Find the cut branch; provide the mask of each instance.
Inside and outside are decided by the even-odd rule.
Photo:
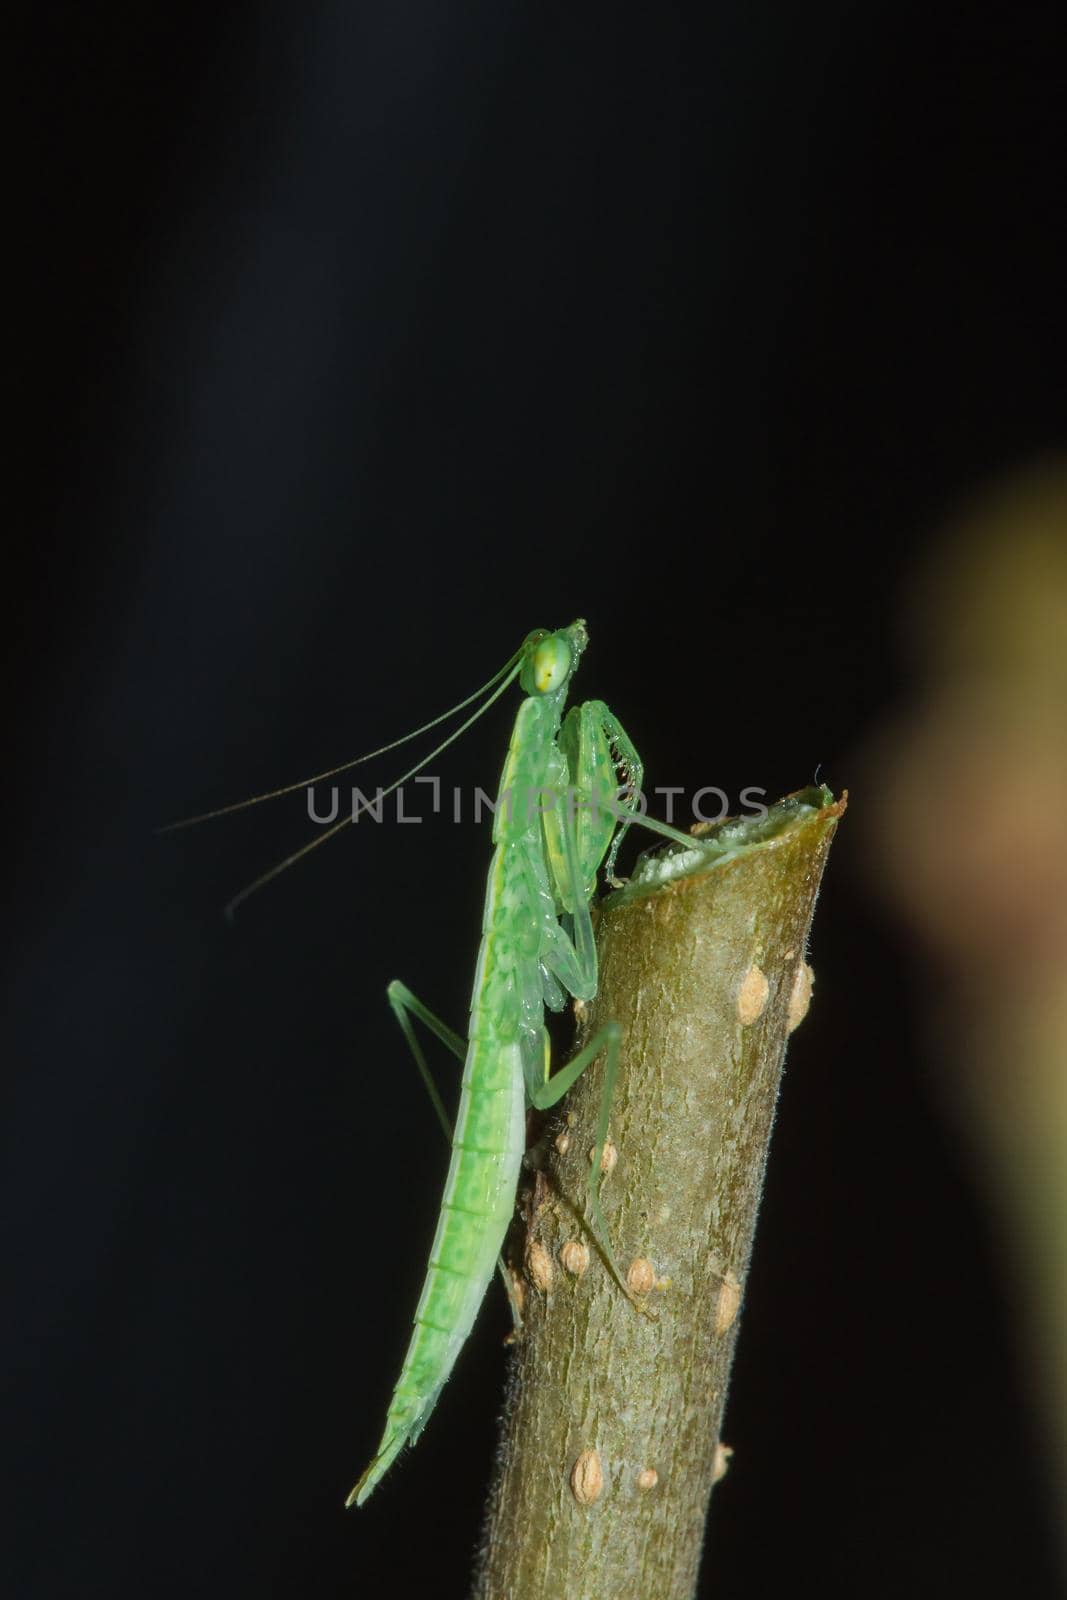
[[[706,836],[720,853],[711,859],[675,846],[645,861],[632,883],[603,902],[597,933],[602,975],[596,1002],[579,1013],[579,1044],[609,1019],[622,1027],[623,1057],[612,1113],[600,1198],[621,1272],[652,1315],[640,1316],[622,1294],[582,1222],[601,1088],[601,1064],[584,1074],[539,1144],[540,1162],[524,1197],[525,1231],[519,1245],[527,1325],[513,1360],[499,1459],[475,1591],[478,1600],[602,1600],[606,1596],[688,1600],[694,1590],[710,1493],[727,1462],[720,1427],[787,1036],[806,1009],[810,986],[805,943],[831,838],[845,804],[811,789],[776,806],[764,821],[722,823]]]

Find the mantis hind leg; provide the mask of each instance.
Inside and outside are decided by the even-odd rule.
[[[461,1063],[466,1061],[467,1043],[431,1011],[400,980],[393,980],[387,988],[387,998],[407,1042],[447,1142],[451,1148],[453,1137],[453,1127],[413,1026],[412,1017],[416,1018],[434,1034]],[[522,1335],[523,1320],[511,1275],[501,1254],[497,1259],[497,1268],[507,1296],[513,1323],[513,1337]]]
[[[588,1183],[589,1215],[587,1225],[613,1276],[636,1309],[654,1318],[654,1313],[634,1295],[626,1281],[613,1250],[601,1206],[599,1192],[610,1113],[618,1071],[621,1030],[616,1022],[603,1026],[577,1055],[558,1072],[536,1086],[528,1086],[528,1095],[536,1109],[546,1109],[558,1103],[590,1064],[603,1052],[606,1058]]]
[[[536,1109],[545,1109],[557,1103],[602,1051],[607,1055],[589,1181],[590,1230],[616,1281],[636,1308],[653,1316],[629,1289],[613,1251],[600,1204],[599,1187],[610,1109],[618,1070],[620,1029],[613,1021],[601,1028],[590,1042],[556,1074],[549,1077],[546,1057],[543,1079],[538,1077],[532,1062],[525,1062],[527,1097]],[[594,998],[598,987],[597,957],[588,896],[585,892],[576,818],[569,806],[559,816],[562,860],[558,869],[566,903],[572,906],[573,940],[568,938],[561,926],[553,920],[542,954],[543,963],[575,996],[587,1000]]]

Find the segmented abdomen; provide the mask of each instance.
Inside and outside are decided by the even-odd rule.
[[[361,1505],[408,1440],[417,1439],[478,1315],[515,1207],[515,1192],[526,1146],[526,1092],[523,1055],[541,1055],[544,1020],[539,953],[544,890],[535,868],[542,824],[535,814],[525,826],[499,809],[472,1000],[467,1055],[448,1177],[411,1337],[378,1452],[353,1492]],[[536,789],[545,776],[522,745],[523,712],[532,703],[534,724],[542,711],[536,702],[526,702],[518,718],[505,772]]]
[[[472,1040],[445,1192],[411,1338],[389,1409],[384,1436],[373,1462],[357,1488],[361,1503],[407,1441],[420,1433],[471,1329],[489,1283],[513,1213],[515,1192],[525,1146],[525,1099],[517,1042],[487,1054],[484,1044]]]

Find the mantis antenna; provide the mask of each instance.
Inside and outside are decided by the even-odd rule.
[[[296,784],[192,818],[159,831],[166,832],[225,814],[310,785],[403,744],[465,707],[488,689],[493,690],[473,714],[415,765],[379,793],[379,802],[418,773],[468,730],[506,690],[518,675],[523,652],[519,651],[477,692],[418,730],[373,752]],[[247,885],[226,904],[224,911],[228,920],[232,920],[237,907],[313,850],[328,841],[353,822],[359,813],[355,811],[312,839]]]
[[[506,682],[510,682],[522,654],[520,649],[486,683],[463,700],[420,727],[385,745],[344,763],[311,776],[266,792],[161,826],[155,830],[159,835],[179,831],[222,816],[230,814],[310,786],[389,752],[430,730],[471,704],[508,674]],[[452,738],[458,737],[491,703],[491,699]],[[450,742],[450,738],[426,759],[431,759]]]

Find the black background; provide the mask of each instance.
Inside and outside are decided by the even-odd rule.
[[[1050,1529],[994,1224],[917,1025],[917,957],[871,896],[865,866],[863,741],[909,689],[894,620],[912,562],[957,497],[1064,437],[1063,67],[1057,6],[703,5],[641,8],[341,3],[204,12],[54,6],[38,14],[20,73],[19,159],[32,199],[14,254],[28,279],[12,315],[26,355],[12,386],[31,438],[15,459],[8,594],[12,757],[2,1189],[9,1592],[17,1596],[463,1594],[496,1427],[507,1313],[494,1295],[422,1441],[359,1514],[340,1506],[377,1439],[417,1293],[445,1164],[438,1134],[383,999],[393,975],[463,1026],[488,846],[474,825],[361,826],[224,924],[221,902],[308,833],[301,796],[177,837],[153,837],[154,823],[271,786],[395,736],[476,687],[530,629],[587,617],[592,641],[576,688],[619,712],[656,783],[793,790],[820,775],[852,796],[815,921],[816,1003],[790,1054],[725,1434],[737,1452],[710,1526],[705,1592],[747,1598],[814,1584],[823,1595],[1051,1594]],[[437,764],[445,783],[496,783],[513,700]]]

